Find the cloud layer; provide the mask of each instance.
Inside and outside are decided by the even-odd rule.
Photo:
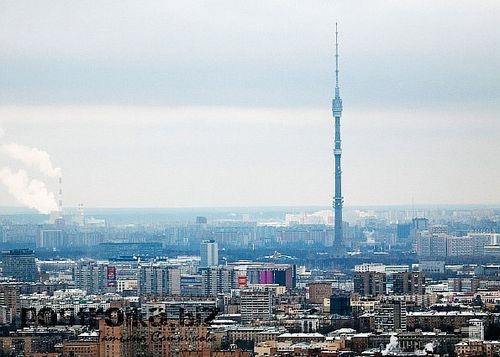
[[[108,1],[90,5],[86,2],[55,0],[49,7],[45,2],[21,0],[0,4],[0,104],[121,104],[179,106],[205,105],[251,107],[328,107],[333,81],[333,39],[335,20],[340,22],[341,79],[346,109],[426,107],[459,108],[492,106],[499,110],[500,76],[497,65],[500,61],[500,29],[497,23],[500,16],[500,5],[494,0],[477,2],[445,0],[431,6],[420,1],[365,1],[361,2],[316,0],[311,2],[263,0],[249,2],[241,0],[203,1],[194,0],[137,2],[133,1]]]
[[[21,142],[44,148],[65,171],[65,202],[73,207],[82,201],[86,206],[141,207],[283,205],[329,205],[333,187],[333,159],[331,154],[333,122],[330,110],[208,107],[92,106],[30,106],[26,107],[0,107],[0,115],[8,128],[5,140],[15,138]],[[498,136],[500,125],[495,112],[483,111],[468,112],[445,110],[356,111],[345,109],[343,125],[343,186],[346,205],[432,203],[499,203],[498,180],[500,143]],[[0,201],[9,201],[0,192]]]
[[[153,1],[145,3],[129,0],[98,2],[55,0],[49,4],[39,1],[20,0],[0,3],[0,118],[6,131],[3,143],[25,143],[29,148],[4,146],[0,167],[14,167],[15,162],[57,177],[58,170],[43,153],[30,147],[46,149],[65,172],[65,202],[72,206],[82,202],[88,206],[218,206],[330,204],[333,186],[331,101],[334,75],[334,22],[339,21],[340,39],[341,90],[344,106],[343,124],[343,185],[346,205],[420,203],[500,203],[499,180],[500,46],[500,6],[497,0],[485,0],[480,2],[448,0],[430,4],[419,1],[371,1],[289,0]],[[0,192],[0,202],[14,203],[5,190]],[[7,179],[17,172],[3,173]]]

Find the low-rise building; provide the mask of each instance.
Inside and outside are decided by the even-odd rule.
[[[465,340],[460,342],[455,345],[455,351],[456,356],[461,357],[492,357],[500,355],[500,341],[491,341],[469,340]]]

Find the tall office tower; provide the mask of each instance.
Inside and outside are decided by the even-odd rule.
[[[2,267],[3,277],[9,277],[21,281],[36,281],[38,277],[34,253],[32,250],[26,249],[15,249],[17,250],[2,251]]]
[[[345,292],[336,292],[330,296],[330,314],[334,315],[349,316],[352,314],[352,308],[350,302],[350,294]]]
[[[343,222],[342,217],[343,199],[341,189],[341,156],[342,152],[341,147],[341,141],[340,124],[343,106],[342,105],[342,100],[340,96],[339,80],[338,51],[338,38],[337,23],[336,26],[336,33],[335,37],[336,41],[335,48],[335,60],[336,64],[335,75],[335,96],[332,102],[332,110],[335,123],[335,137],[333,154],[334,152],[335,180],[335,190],[333,202],[334,214],[335,219],[334,222],[334,237],[335,239],[334,244],[337,249],[343,247],[343,231],[342,226]]]
[[[200,268],[205,268],[218,265],[218,247],[217,243],[213,240],[203,240],[200,245],[200,255],[201,259],[200,264]]]
[[[180,271],[177,267],[159,265],[157,264],[140,265],[138,284],[139,295],[180,295],[181,291],[180,280]]]

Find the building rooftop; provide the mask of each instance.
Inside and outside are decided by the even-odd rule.
[[[421,312],[409,312],[408,311],[407,316],[487,316],[488,314],[483,312],[465,311],[423,311]]]
[[[279,334],[278,338],[325,338],[325,336],[319,333],[284,333],[280,335]]]

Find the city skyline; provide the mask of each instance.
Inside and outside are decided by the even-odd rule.
[[[108,4],[94,11],[83,7],[76,18],[72,13],[75,5],[60,4],[59,13],[34,3],[27,10],[22,3],[3,5],[3,15],[0,59],[3,64],[0,100],[1,143],[17,143],[46,150],[64,173],[64,205],[75,207],[81,202],[87,207],[154,207],[281,206],[328,205],[332,196],[331,121],[328,104],[333,94],[334,29],[336,16],[342,27],[343,100],[348,106],[348,120],[343,121],[344,157],[344,193],[346,206],[405,204],[499,204],[497,155],[500,151],[498,114],[499,74],[495,64],[500,51],[493,45],[500,35],[495,23],[499,11],[494,2],[441,4],[428,8],[416,2],[404,5],[379,3],[360,9],[345,2],[334,4],[319,1],[315,10],[295,2],[287,8],[273,2],[242,6],[207,6],[158,4],[158,15],[146,8],[139,12],[131,3],[123,7],[121,16],[109,18]],[[4,206],[18,205],[3,186],[0,199]],[[16,170],[23,167],[2,154],[0,164]],[[52,191],[57,192],[56,179],[46,180]],[[215,25],[209,15],[226,15]],[[161,18],[168,15],[171,22],[163,23]],[[376,6],[378,17],[369,16]],[[190,23],[189,29],[175,25]],[[39,174],[28,170],[34,179]]]
[[[0,3],[0,356],[95,357],[154,356],[189,357],[319,357],[500,356],[500,120],[500,26],[500,4],[496,1],[394,1],[300,0],[134,1],[17,0]]]

